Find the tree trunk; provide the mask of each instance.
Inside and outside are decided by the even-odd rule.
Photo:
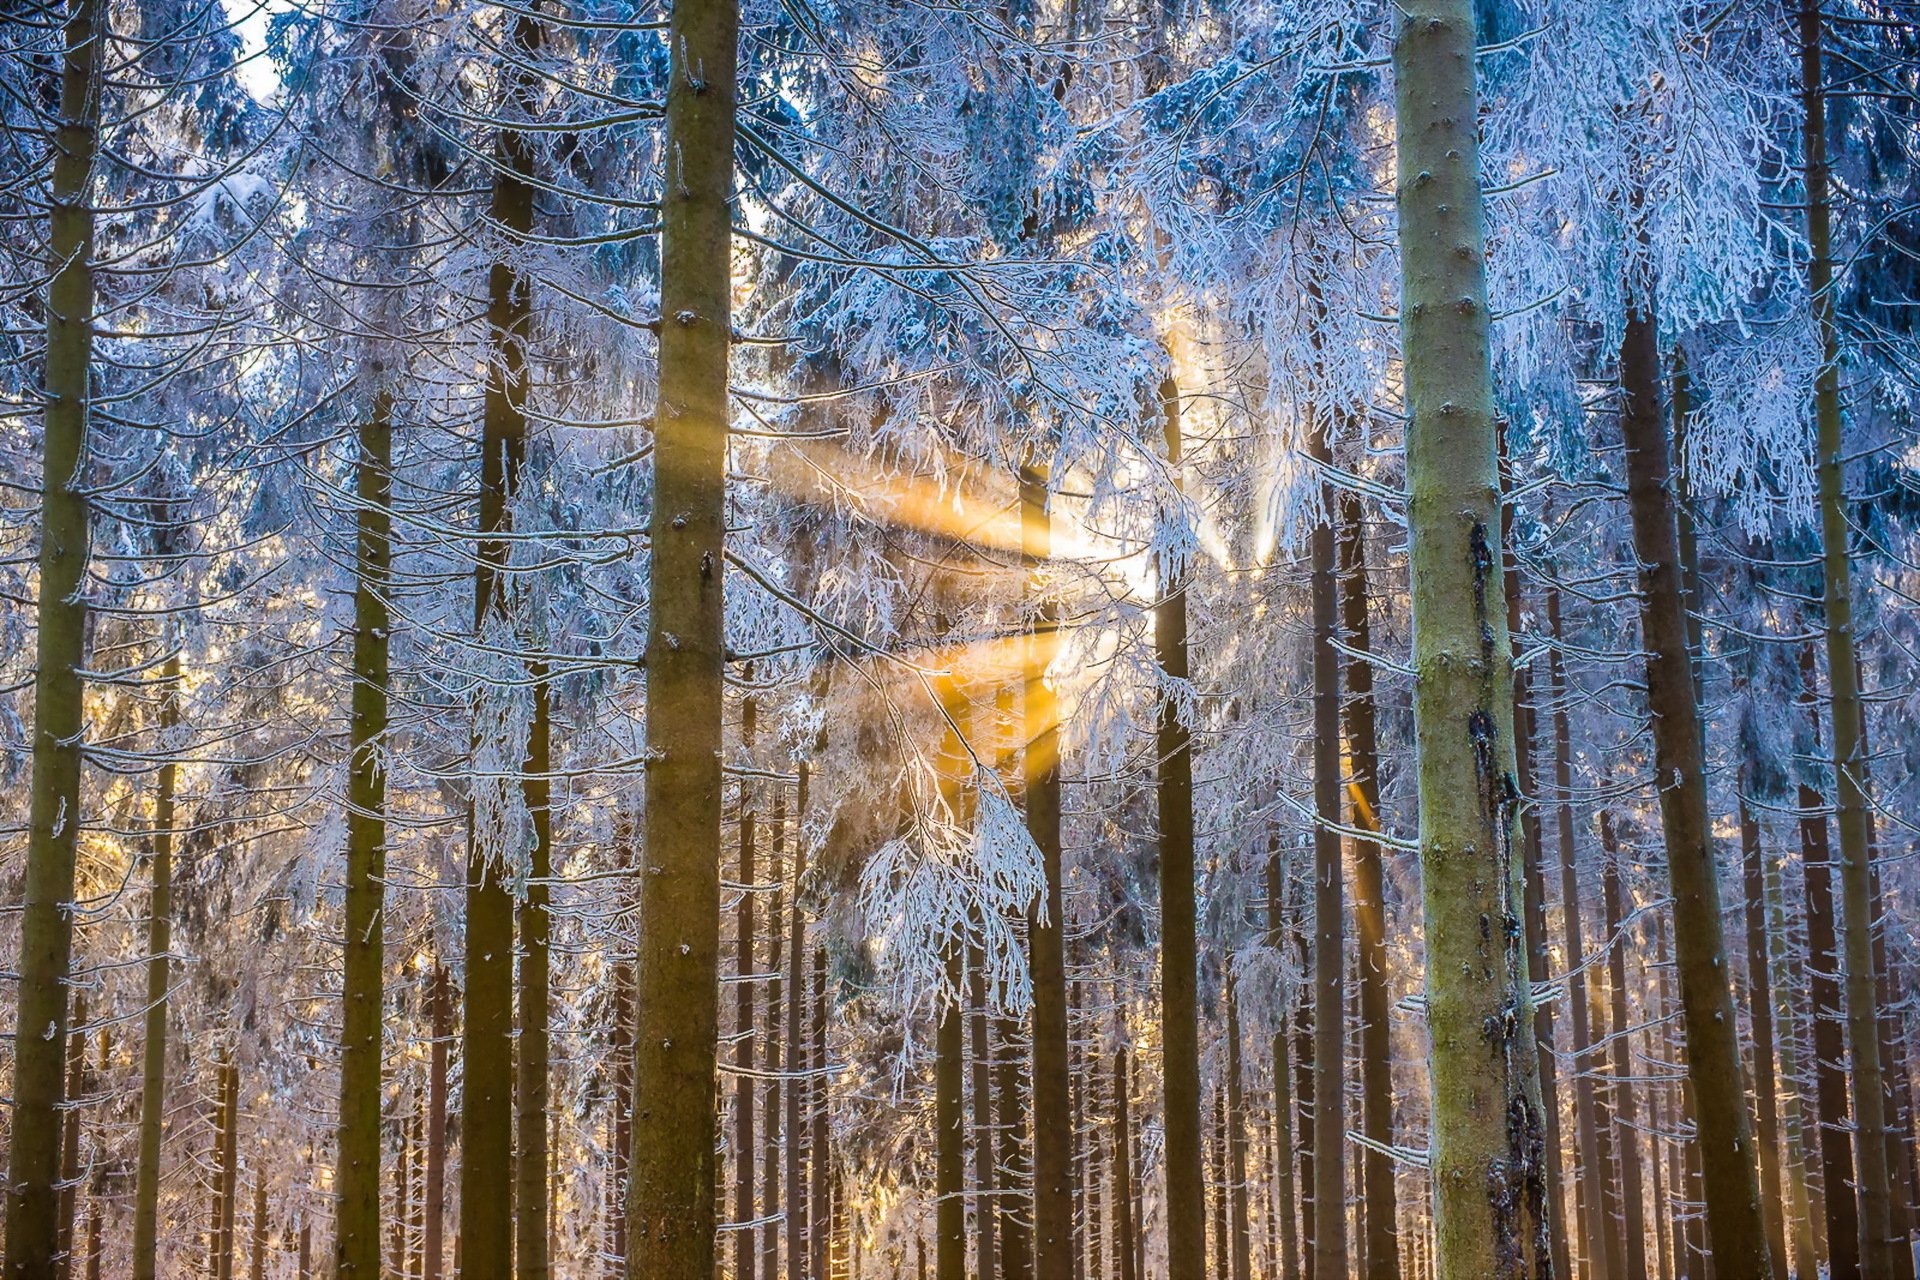
[[[1758,1147],[1761,1197],[1766,1214],[1769,1253],[1774,1274],[1783,1278],[1790,1274],[1785,1234],[1784,1212],[1787,1203],[1782,1184],[1774,1051],[1773,1003],[1767,935],[1761,826],[1748,801],[1743,770],[1738,810],[1742,844],[1748,984],[1748,1003],[1752,1035],[1751,1056],[1756,1119],[1755,1138]]]
[[[360,425],[356,468],[357,514],[350,720],[342,986],[342,1023],[339,1115],[335,1167],[335,1266],[342,1280],[376,1280],[380,1273],[384,975],[384,897],[386,866],[386,737],[389,716],[392,447],[392,395],[377,364],[371,412]]]
[[[448,1107],[448,1063],[452,1034],[453,1000],[451,978],[435,957],[430,983],[432,1044],[429,1059],[426,1151],[423,1191],[423,1280],[443,1280],[445,1189]]]
[[[58,1274],[61,1280],[68,1280],[72,1273],[79,1198],[81,1129],[79,1104],[86,1094],[86,1012],[85,991],[82,987],[72,998],[72,1026],[68,1035],[67,1076],[65,1087],[68,1109],[63,1122],[61,1161],[61,1186],[58,1199],[57,1254],[59,1259]]]
[[[1058,705],[1047,674],[1058,648],[1058,606],[1050,599],[1043,599],[1032,623],[1023,696],[1024,729],[1023,776],[1026,826],[1043,860],[1045,899],[1036,903],[1029,920],[1029,960],[1033,993],[1032,1024],[1032,1088],[1033,1126],[1032,1251],[1034,1280],[1071,1280],[1072,1187],[1071,1182],[1071,1137],[1056,1121],[1070,1106],[1070,1076],[1065,974],[1061,847],[1061,810]],[[1040,573],[1052,555],[1046,469],[1031,460],[1020,472],[1022,556],[1028,572],[1031,592],[1041,591]]]
[[[976,947],[969,966],[972,1135],[974,1152],[975,1242],[975,1275],[978,1280],[994,1280],[998,1249],[996,1227],[997,1180],[995,1153],[995,1119],[992,1108],[993,1064],[989,1044],[989,1029],[983,955]]]
[[[470,805],[466,883],[466,1008],[462,1044],[460,1235],[463,1280],[507,1280],[518,1261],[544,1269],[544,1203],[531,1207],[539,1216],[518,1224],[531,1233],[515,1256],[515,1194],[520,1177],[543,1178],[545,1139],[537,1137],[515,1173],[514,1025],[515,1021],[513,859],[518,853],[501,847],[505,834],[480,831]],[[478,545],[474,570],[474,633],[477,646],[497,644],[517,626],[514,583],[511,576],[513,513],[527,450],[527,350],[532,320],[530,282],[510,257],[500,253],[489,269],[488,346],[481,452]],[[505,126],[496,132],[490,220],[512,245],[523,243],[533,228],[532,146],[522,130]],[[503,115],[529,118],[537,111],[533,70],[518,65],[508,73]],[[508,44],[514,60],[536,57],[543,33],[528,11],[515,18]],[[474,753],[479,757],[483,746],[476,730]]]
[[[961,960],[955,951],[947,959],[949,992],[941,997],[937,1012],[935,1093],[936,1165],[936,1280],[966,1280],[965,1125],[964,1044],[965,1015],[952,991],[963,984]]]
[[[1136,1264],[1139,1226],[1134,1211],[1133,1149],[1129,1070],[1127,1048],[1123,1045],[1114,1052],[1113,1083],[1115,1106],[1115,1127],[1113,1141],[1115,1220],[1115,1249],[1118,1280],[1141,1280]]]
[[[737,1280],[755,1280],[757,1231],[745,1225],[756,1220],[755,1171],[757,1157],[754,1084],[756,983],[752,979],[758,930],[756,907],[758,872],[754,782],[744,773],[738,781],[738,899],[735,912],[735,991],[733,1060],[739,1071],[734,1082],[734,1192],[733,1217],[734,1273]],[[751,767],[757,729],[757,700],[749,692],[741,702],[741,744],[744,758]],[[744,673],[751,683],[751,667]]]
[[[1769,933],[1779,948],[1772,951],[1770,980],[1774,994],[1774,1019],[1780,1080],[1786,1085],[1781,1094],[1787,1194],[1787,1214],[1791,1230],[1791,1275],[1797,1280],[1816,1280],[1819,1270],[1818,1236],[1809,1188],[1809,1164],[1799,1062],[1799,1037],[1794,1026],[1798,1010],[1793,1001],[1785,898],[1777,866],[1770,859],[1763,864],[1763,886]]]
[[[255,1170],[249,1275],[250,1280],[266,1280],[266,1253],[269,1234],[267,1216],[267,1197],[264,1172]]]
[[[1822,344],[1822,363],[1814,391],[1821,522],[1825,645],[1828,667],[1835,820],[1838,836],[1845,1023],[1855,1142],[1861,1265],[1867,1280],[1892,1280],[1899,1272],[1891,1209],[1891,1176],[1886,1157],[1886,1125],[1873,944],[1872,889],[1862,709],[1853,619],[1849,510],[1845,486],[1844,426],[1840,390],[1840,352],[1835,310],[1825,95],[1822,60],[1823,20],[1819,0],[1802,0],[1798,19],[1803,81],[1803,143],[1810,256],[1808,281],[1814,322]]]
[[[1726,1280],[1761,1280],[1771,1274],[1756,1171],[1756,1156],[1739,1060],[1738,1033],[1727,969],[1720,893],[1707,799],[1702,725],[1692,666],[1667,427],[1662,413],[1655,323],[1649,302],[1629,311],[1620,358],[1622,436],[1625,444],[1628,500],[1639,572],[1640,615],[1661,817],[1673,900],[1674,942],[1689,1076],[1698,1116],[1706,1211],[1716,1259]]]
[[[1607,809],[1599,813],[1605,859],[1603,866],[1603,901],[1610,941],[1608,960],[1613,1034],[1611,1046],[1611,1110],[1619,1156],[1621,1209],[1624,1253],[1619,1274],[1627,1280],[1647,1280],[1647,1267],[1640,1131],[1632,1050],[1633,1040],[1625,961],[1627,940],[1623,932],[1625,909],[1620,852]]]
[[[550,1273],[549,1107],[551,890],[552,864],[552,758],[551,687],[544,662],[529,663],[533,704],[522,790],[531,825],[528,875],[519,912],[518,1019],[517,1068],[515,1072],[517,1144],[515,1209],[517,1216],[515,1238],[517,1280],[546,1280]]]
[[[1478,155],[1474,7],[1470,0],[1409,0],[1398,8],[1393,49],[1402,281],[1401,321],[1408,411],[1407,470],[1415,680],[1414,693],[1433,1108],[1430,1164],[1435,1188],[1437,1280],[1485,1280],[1551,1272],[1543,1127],[1524,924],[1524,886],[1513,846],[1516,801],[1511,650],[1498,595],[1500,508]]]
[[[1614,1280],[1610,1225],[1601,1214],[1598,1189],[1604,1182],[1599,1119],[1593,1073],[1591,1014],[1595,980],[1590,969],[1584,968],[1568,978],[1568,991],[1576,1138],[1581,1173],[1574,1182],[1584,1245],[1584,1260],[1590,1280]],[[1570,692],[1560,648],[1549,650],[1549,675],[1553,687],[1554,787],[1559,799],[1556,809],[1562,926],[1569,968],[1581,967],[1586,958],[1581,916],[1573,812],[1570,727],[1566,704]],[[1550,580],[1547,594],[1548,626],[1554,637],[1564,639],[1560,593]]]
[[[815,1226],[810,1236],[813,1280],[830,1280],[828,1269],[833,1224],[830,1201],[830,1189],[833,1167],[829,1136],[829,1100],[827,1085],[828,966],[826,948],[817,945],[813,951],[809,1105],[810,1109],[809,1151],[811,1180],[809,1221]]]
[[[110,36],[103,0],[68,0],[53,150],[48,256],[47,330],[43,369],[41,513],[36,620],[32,765],[13,1048],[11,1150],[6,1181],[5,1273],[10,1277],[51,1277],[58,1245],[58,1188],[70,987],[83,745],[83,671],[87,666],[86,573],[89,558],[90,502],[86,492],[91,406],[94,216],[89,187],[98,149],[102,48]]]
[[[168,632],[169,651],[161,672],[157,740],[163,756],[157,779],[149,853],[151,883],[149,907],[141,1090],[131,1264],[133,1280],[157,1280],[158,1200],[166,1106],[169,994],[171,984],[172,866],[178,762],[173,741],[180,719],[178,641]]]
[[[807,1062],[806,1009],[807,971],[805,966],[806,924],[798,899],[806,867],[806,843],[804,838],[795,841],[787,978],[788,1001],[786,1027],[787,1056],[793,1076],[785,1093],[785,1204],[787,1280],[808,1280],[810,1221],[803,1162],[807,1132],[804,1126],[804,1106],[810,1086],[804,1070]],[[809,764],[800,762],[796,817],[803,832],[808,806]]]
[[[1353,843],[1355,892],[1353,908],[1358,947],[1362,1129],[1367,1139],[1385,1148],[1393,1145],[1394,1098],[1391,1032],[1391,985],[1385,940],[1386,924],[1385,878],[1380,843],[1357,838]],[[1348,791],[1356,829],[1380,831],[1379,759],[1373,672],[1371,663],[1357,658],[1346,663],[1345,733],[1351,772]],[[1400,1280],[1396,1175],[1392,1158],[1379,1149],[1367,1148],[1360,1157],[1366,1210],[1366,1268],[1363,1280]],[[1372,652],[1364,518],[1357,495],[1342,495],[1340,554],[1342,622],[1347,644],[1358,653]],[[1553,1133],[1553,1110],[1548,1108],[1549,1132]],[[1549,1143],[1548,1154],[1557,1156],[1557,1145]]]
[[[1227,1072],[1226,1077],[1227,1157],[1231,1280],[1252,1280],[1251,1241],[1249,1231],[1247,1137],[1249,1126],[1242,1075],[1241,1031],[1236,984],[1230,970],[1226,985],[1227,1018],[1226,1033]]]
[[[1345,1132],[1346,1022],[1344,866],[1340,831],[1342,778],[1340,662],[1335,646],[1339,615],[1333,490],[1323,482],[1321,496],[1322,514],[1310,534],[1314,808],[1317,819],[1313,839],[1314,930],[1313,995],[1314,1149],[1314,1274],[1325,1280],[1343,1280],[1347,1275]],[[1325,467],[1332,465],[1326,411],[1313,411],[1308,449],[1311,459]]]
[[[213,1280],[232,1280],[238,1182],[237,1132],[239,1107],[239,1070],[230,1048],[225,1050],[217,1073],[218,1117],[215,1134],[215,1181],[212,1218],[210,1272]],[[379,1275],[377,1248],[374,1275]]]
[[[1156,740],[1161,936],[1161,1018],[1166,1219],[1169,1280],[1200,1280],[1207,1272],[1206,1216],[1198,1039],[1196,903],[1193,783],[1190,731],[1180,719],[1175,699],[1163,693],[1159,702]],[[1161,597],[1153,608],[1155,659],[1164,680],[1185,681],[1189,675],[1185,566],[1161,564]],[[1178,387],[1168,378],[1161,389],[1168,468],[1179,478],[1183,447]],[[1049,1114],[1036,1100],[1039,1115]]]
[[[761,1209],[766,1221],[762,1229],[760,1280],[779,1280],[780,1215],[782,1204],[780,1183],[782,1140],[781,1125],[783,1094],[796,1088],[796,1082],[783,1079],[783,1041],[778,1031],[784,995],[782,953],[784,934],[787,819],[784,783],[775,785],[770,822],[771,862],[767,875],[772,890],[767,922],[766,1064],[769,1077],[763,1095],[763,1151]]]
[[[731,217],[739,12],[737,0],[683,3],[672,6],[665,153],[673,158],[662,217],[661,325],[655,431],[649,617],[646,820],[637,1000],[643,1021],[638,1043],[628,1273],[632,1280],[711,1280],[715,1263],[715,1083],[724,632],[722,606],[731,310]]]
[[[1286,1008],[1282,1006],[1280,1021],[1271,1041],[1270,1062],[1273,1079],[1273,1111],[1275,1179],[1276,1183],[1274,1211],[1279,1220],[1279,1280],[1296,1280],[1300,1273],[1297,1231],[1294,1159],[1294,1128],[1295,1106]],[[1269,853],[1267,869],[1267,946],[1277,957],[1284,942],[1285,896],[1282,856],[1276,841]]]

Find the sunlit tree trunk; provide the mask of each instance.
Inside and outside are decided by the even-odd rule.
[[[1402,270],[1401,325],[1408,411],[1407,470],[1415,676],[1414,697],[1433,1108],[1429,1158],[1435,1187],[1436,1280],[1497,1280],[1552,1271],[1545,1208],[1544,1139],[1524,925],[1524,887],[1513,844],[1516,801],[1511,655],[1500,595],[1500,508],[1478,159],[1474,8],[1470,0],[1410,0],[1399,7],[1394,30],[1397,184]]]
[[[72,1275],[80,1184],[81,1115],[79,1104],[86,1095],[86,1008],[85,991],[76,991],[72,1001],[72,1027],[68,1036],[67,1073],[65,1092],[69,1108],[63,1124],[61,1159],[61,1187],[58,1200],[57,1252],[59,1259],[58,1276],[65,1280]]]
[[[87,665],[86,572],[89,559],[90,501],[86,491],[92,392],[94,280],[94,214],[89,187],[99,147],[102,48],[109,36],[103,0],[69,0],[64,16],[64,51],[53,131],[53,163],[47,233],[48,290],[43,375],[41,506],[33,688],[32,769],[20,931],[6,1202],[5,1275],[31,1280],[53,1275],[58,1244],[58,1189],[71,971],[83,746],[83,671]]]
[[[1173,698],[1161,695],[1156,739],[1161,943],[1161,1023],[1165,1141],[1165,1198],[1168,1280],[1200,1280],[1207,1272],[1206,1214],[1198,1040],[1196,886],[1191,739]],[[1164,680],[1185,681],[1189,675],[1185,566],[1162,565],[1159,601],[1153,607],[1155,661]],[[1178,478],[1183,448],[1179,390],[1169,378],[1161,389],[1167,465]],[[1039,1115],[1049,1114],[1036,1100]]]
[[[1891,1213],[1891,1178],[1885,1142],[1886,1121],[1873,943],[1872,886],[1862,708],[1853,616],[1850,513],[1845,485],[1844,431],[1834,277],[1823,53],[1824,23],[1819,0],[1801,0],[1798,23],[1802,65],[1803,145],[1810,255],[1808,286],[1823,357],[1815,388],[1816,449],[1821,523],[1825,647],[1827,655],[1835,820],[1839,845],[1840,919],[1844,1009],[1852,1105],[1859,1212],[1860,1263],[1867,1280],[1894,1280],[1900,1269]]]
[[[384,897],[386,869],[386,744],[390,667],[390,621],[388,603],[391,563],[392,393],[383,383],[374,387],[370,413],[360,425],[355,475],[357,500],[344,911],[339,1125],[336,1138],[334,1228],[335,1267],[344,1280],[378,1277],[380,1270],[381,1113],[383,1088]]]
[[[676,0],[671,10],[665,153],[670,158],[662,213],[659,384],[655,415],[648,652],[647,776],[637,999],[642,1019],[638,1048],[628,1262],[631,1280],[711,1280],[715,1263],[715,1082],[724,635],[722,604],[731,308],[731,214],[739,11],[737,0]]]
[[[1047,598],[1032,623],[1023,696],[1024,725],[1023,778],[1026,826],[1041,856],[1046,898],[1035,905],[1029,921],[1029,960],[1033,990],[1032,1029],[1033,1182],[1032,1254],[1035,1280],[1070,1280],[1072,1219],[1071,1136],[1057,1121],[1070,1108],[1069,1055],[1064,950],[1064,901],[1062,891],[1060,774],[1058,704],[1046,675],[1058,647],[1058,608]],[[1038,574],[1052,555],[1046,472],[1031,462],[1020,473],[1022,552],[1033,590],[1040,590]]]

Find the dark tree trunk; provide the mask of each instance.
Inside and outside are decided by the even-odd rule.
[[[1172,696],[1160,697],[1156,740],[1161,932],[1161,1023],[1165,1141],[1165,1184],[1169,1280],[1201,1280],[1208,1270],[1198,1040],[1196,882],[1191,739]],[[1153,606],[1155,662],[1164,679],[1181,682],[1189,677],[1186,581],[1183,567],[1162,564],[1160,600]],[[1169,379],[1161,389],[1168,466],[1177,478],[1183,460],[1179,389]]]

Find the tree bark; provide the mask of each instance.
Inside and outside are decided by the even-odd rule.
[[[993,1064],[991,1052],[983,954],[975,947],[969,968],[971,1095],[971,1120],[974,1163],[975,1275],[978,1280],[994,1280],[998,1249],[996,1214],[998,1187],[995,1153],[995,1117],[993,1113]]]
[[[715,1092],[724,630],[722,611],[731,305],[731,218],[739,13],[737,0],[680,1],[671,8],[665,154],[671,158],[662,217],[661,326],[655,432],[648,643],[646,822],[637,999],[643,1022],[638,1044],[628,1266],[631,1280],[711,1280],[715,1265]]]
[[[1803,85],[1803,144],[1810,256],[1808,282],[1814,321],[1822,346],[1822,363],[1815,386],[1816,452],[1821,522],[1825,648],[1827,655],[1835,820],[1838,836],[1844,1007],[1854,1132],[1861,1265],[1867,1280],[1892,1280],[1899,1272],[1885,1140],[1886,1125],[1873,940],[1872,887],[1862,709],[1854,635],[1849,510],[1845,484],[1844,425],[1840,391],[1840,352],[1835,310],[1830,188],[1822,50],[1824,34],[1820,0],[1801,0],[1798,19]]]
[[[1766,1217],[1769,1253],[1775,1275],[1784,1277],[1790,1275],[1784,1217],[1787,1204],[1781,1174],[1777,1093],[1774,1052],[1773,999],[1768,948],[1764,882],[1764,854],[1760,824],[1748,801],[1743,769],[1738,811],[1743,855],[1744,920],[1747,946],[1748,1002],[1752,1037],[1751,1054],[1761,1195]]]
[[[783,1207],[780,1182],[781,1172],[783,1094],[791,1092],[797,1083],[783,1078],[783,1043],[779,1025],[784,998],[782,951],[784,935],[787,822],[785,784],[775,784],[770,820],[771,860],[767,875],[772,890],[767,922],[766,1061],[769,1079],[763,1093],[763,1153],[761,1207],[766,1221],[761,1234],[760,1280],[779,1280],[780,1213]]]
[[[965,1019],[959,1000],[951,992],[963,985],[962,964],[957,950],[947,956],[949,992],[941,997],[937,1012],[935,1088],[936,1168],[936,1280],[966,1280],[965,1121],[964,1049]]]
[[[754,1089],[756,984],[753,979],[758,929],[756,903],[758,877],[756,800],[752,778],[743,774],[738,781],[738,900],[735,910],[735,991],[733,1060],[739,1072],[734,1082],[734,1192],[733,1217],[734,1272],[737,1280],[755,1280],[757,1231],[744,1225],[756,1220],[755,1175],[757,1157]],[[741,701],[741,743],[744,757],[751,767],[757,729],[757,699],[749,692]],[[751,667],[745,674],[751,683]]]
[[[1756,1170],[1756,1155],[1740,1065],[1738,1037],[1727,967],[1721,899],[1708,810],[1701,718],[1691,656],[1668,434],[1662,411],[1658,346],[1650,302],[1629,309],[1620,358],[1622,436],[1625,444],[1628,500],[1639,572],[1640,616],[1660,809],[1673,900],[1674,942],[1688,1069],[1698,1116],[1706,1211],[1716,1261],[1725,1280],[1763,1280],[1772,1274]],[[1635,1274],[1630,1239],[1629,1279]]]
[[[1355,888],[1353,910],[1358,946],[1362,1128],[1367,1139],[1385,1148],[1393,1145],[1394,1097],[1390,1009],[1392,992],[1385,939],[1386,913],[1384,865],[1379,841],[1356,838],[1353,843]],[[1380,831],[1379,754],[1373,672],[1370,662],[1354,658],[1345,665],[1344,726],[1351,772],[1347,787],[1356,829],[1372,832]],[[1397,1191],[1394,1161],[1381,1150],[1369,1147],[1361,1155],[1366,1228],[1366,1280],[1400,1280]],[[1347,645],[1358,653],[1371,653],[1369,590],[1362,506],[1356,494],[1342,494],[1340,553],[1342,623]],[[1553,1133],[1553,1110],[1548,1108],[1549,1132]]]
[[[1500,509],[1478,154],[1474,8],[1470,0],[1410,0],[1398,7],[1392,56],[1396,103],[1397,196],[1402,264],[1401,322],[1408,410],[1407,473],[1415,671],[1414,695],[1433,1110],[1430,1161],[1435,1189],[1437,1280],[1497,1280],[1551,1272],[1543,1123],[1523,916],[1524,886],[1513,846],[1516,802],[1511,651],[1498,595]]]
[[[157,737],[163,757],[156,783],[154,817],[149,846],[150,888],[140,1106],[131,1264],[133,1280],[157,1280],[158,1200],[166,1106],[169,996],[171,983],[172,869],[178,765],[174,740],[180,717],[180,668],[178,641],[168,632],[166,642],[171,646],[161,671]]]
[[[1797,1280],[1815,1280],[1819,1270],[1818,1237],[1809,1187],[1809,1162],[1799,1068],[1799,1037],[1795,1028],[1797,1009],[1793,1000],[1785,897],[1778,867],[1770,859],[1763,863],[1763,886],[1769,934],[1779,945],[1770,955],[1779,1078],[1786,1086],[1781,1093],[1788,1217],[1792,1252],[1789,1273]]]
[[[1133,1148],[1128,1049],[1123,1045],[1115,1051],[1113,1070],[1115,1113],[1114,1147],[1115,1249],[1118,1280],[1141,1280],[1136,1263],[1138,1248],[1138,1221],[1135,1215],[1135,1186],[1133,1178]]]
[[[346,885],[343,917],[342,1012],[339,1116],[335,1166],[335,1267],[342,1280],[376,1280],[380,1274],[384,973],[384,897],[386,866],[386,737],[389,716],[392,451],[392,393],[383,381],[374,387],[371,412],[360,425],[356,480],[357,515],[346,834]],[[376,364],[373,377],[385,376]]]
[[[551,690],[544,661],[529,663],[533,704],[522,790],[531,825],[528,874],[519,912],[518,1019],[517,1068],[514,1074],[517,1137],[515,1207],[517,1217],[515,1238],[517,1280],[546,1280],[550,1273],[549,1104],[550,1039],[552,823],[552,763]]]
[[[1023,696],[1024,729],[1023,782],[1026,827],[1042,858],[1046,897],[1036,904],[1029,920],[1029,959],[1032,987],[1033,1224],[1032,1247],[1034,1280],[1071,1280],[1072,1187],[1071,1182],[1071,1136],[1055,1121],[1070,1108],[1070,1075],[1065,975],[1061,848],[1061,810],[1058,705],[1047,674],[1058,648],[1058,610],[1052,599],[1043,597],[1032,623]],[[1030,460],[1020,472],[1022,551],[1032,593],[1043,591],[1040,575],[1052,554],[1046,470]]]
[[[422,1212],[423,1234],[422,1280],[443,1280],[446,1151],[447,1145],[449,1052],[452,1038],[453,997],[451,979],[435,954],[429,990],[432,1043],[429,1055],[426,1145]]]
[[[1280,1280],[1295,1280],[1300,1274],[1294,1162],[1294,1130],[1295,1104],[1287,1023],[1291,1020],[1283,1005],[1281,1019],[1271,1041],[1270,1062],[1273,1079],[1273,1111],[1275,1178],[1276,1183],[1274,1211],[1279,1219]],[[1276,839],[1270,849],[1267,867],[1267,946],[1278,956],[1283,945],[1285,913],[1285,885],[1281,854]]]
[[[785,1093],[785,1205],[787,1280],[808,1280],[810,1221],[804,1166],[807,1131],[804,1125],[804,1108],[810,1085],[804,1071],[807,1060],[806,1013],[807,970],[805,966],[807,931],[798,897],[806,868],[806,842],[799,838],[794,846],[793,888],[788,941],[786,1053],[793,1074]],[[808,808],[809,764],[803,760],[800,764],[796,814],[803,831]]]
[[[1335,647],[1339,613],[1334,516],[1336,498],[1330,485],[1323,483],[1320,496],[1322,514],[1310,534],[1314,807],[1317,820],[1313,837],[1314,933],[1313,990],[1314,1160],[1314,1275],[1343,1280],[1348,1272],[1345,1139],[1346,1018],[1344,869],[1342,855],[1342,779],[1340,662]],[[1312,411],[1308,454],[1322,468],[1332,464],[1326,411]]]
[[[1252,1268],[1248,1205],[1248,1185],[1247,1135],[1250,1126],[1244,1095],[1241,1044],[1241,1031],[1236,983],[1230,970],[1226,982],[1227,1023],[1226,1036],[1227,1191],[1228,1195],[1231,1280],[1251,1280]]]
[[[1193,785],[1190,731],[1181,720],[1173,697],[1161,694],[1156,737],[1161,945],[1161,1019],[1168,1280],[1200,1280],[1207,1272],[1206,1214],[1198,1037],[1196,902]],[[1153,608],[1155,659],[1163,680],[1184,682],[1189,676],[1185,566],[1162,565],[1160,598]],[[1183,449],[1179,391],[1170,378],[1161,387],[1167,465],[1177,479],[1180,473]]]
[[[38,558],[31,780],[13,1050],[11,1149],[7,1173],[4,1273],[8,1280],[37,1280],[54,1274],[58,1243],[58,1189],[72,959],[76,837],[81,821],[84,696],[82,673],[87,665],[86,572],[89,559],[90,503],[86,490],[91,408],[94,288],[94,214],[89,187],[99,145],[102,47],[110,37],[103,0],[68,0],[53,141],[47,261],[52,274],[47,296],[42,421],[41,525]]]
[[[1625,960],[1627,940],[1623,933],[1626,912],[1620,849],[1611,827],[1610,814],[1603,808],[1599,815],[1605,859],[1603,866],[1603,902],[1610,939],[1608,955],[1612,1023],[1610,1108],[1619,1160],[1621,1211],[1624,1249],[1620,1274],[1628,1280],[1647,1280],[1646,1239],[1639,1122],[1632,1051],[1633,1040]]]
[[[1600,1211],[1598,1189],[1604,1182],[1599,1119],[1593,1076],[1591,1009],[1594,999],[1594,979],[1590,969],[1582,968],[1567,979],[1576,1138],[1581,1173],[1574,1183],[1585,1251],[1583,1260],[1590,1280],[1613,1280],[1611,1227]],[[1549,650],[1549,674],[1553,689],[1554,786],[1559,799],[1556,809],[1558,860],[1563,934],[1569,968],[1581,967],[1586,959],[1581,913],[1573,815],[1570,724],[1566,706],[1570,692],[1560,648]],[[1548,625],[1555,638],[1565,639],[1559,589],[1550,582],[1547,593]]]

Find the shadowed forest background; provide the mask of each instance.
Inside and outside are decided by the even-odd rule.
[[[1863,0],[0,0],[0,1155],[6,1280],[1910,1280],[1920,1198],[1920,730],[1920,4]]]

